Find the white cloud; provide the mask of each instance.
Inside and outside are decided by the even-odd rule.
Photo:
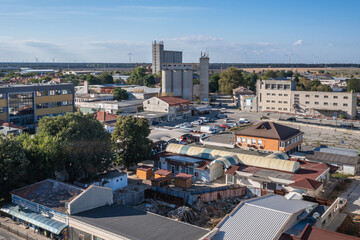
[[[184,36],[180,37],[170,38],[163,39],[163,40],[168,41],[178,41],[187,43],[192,44],[200,44],[210,42],[216,42],[221,41],[224,39],[211,36],[197,35],[194,36]]]
[[[294,41],[293,46],[299,46],[303,45],[303,40],[299,40],[295,42]]]

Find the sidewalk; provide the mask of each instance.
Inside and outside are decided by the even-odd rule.
[[[0,217],[0,228],[19,236],[19,239],[36,240],[48,240],[51,238],[46,238],[46,237],[39,234],[33,232],[33,229],[30,228],[26,229],[24,225],[18,224],[14,222],[11,218],[5,217]]]

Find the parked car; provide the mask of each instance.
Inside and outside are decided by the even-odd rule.
[[[220,127],[226,129],[232,128],[227,124],[221,124]]]
[[[201,132],[210,133],[215,133],[219,131],[213,127],[209,126],[202,126],[200,129]]]
[[[180,124],[180,128],[191,128],[194,126],[190,123],[186,122],[182,124]]]
[[[168,143],[177,143],[178,142],[175,138],[171,138],[173,139],[168,140]]]
[[[193,125],[202,125],[203,123],[203,121],[201,120],[196,120],[190,123]]]
[[[199,120],[204,121],[202,122],[206,123],[210,122],[210,119],[207,117],[199,117]]]
[[[228,126],[232,128],[235,127],[237,127],[237,123],[235,122],[231,122],[227,123]]]
[[[227,118],[227,115],[225,114],[218,114],[214,117],[217,117],[219,119]]]
[[[250,123],[250,121],[246,118],[239,118],[239,123],[241,121],[245,123]]]
[[[296,121],[296,118],[295,117],[291,117],[286,119],[288,121]]]

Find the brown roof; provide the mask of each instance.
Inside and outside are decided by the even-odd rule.
[[[330,163],[348,164],[353,165],[357,165],[360,159],[358,156],[349,156],[331,153],[314,151],[306,155],[306,159],[313,161],[317,161],[332,164]]]
[[[0,121],[0,126],[12,127],[13,128],[22,129],[22,130],[27,128],[22,126],[21,126],[11,123],[1,120]]]
[[[66,213],[66,208],[65,206],[66,202],[70,202],[72,200],[81,193],[84,191],[81,188],[68,184],[50,179],[46,179],[46,180],[24,187],[14,190],[10,193],[12,194],[29,201],[51,208],[58,211]]]
[[[284,233],[280,236],[279,240],[320,240],[324,239],[329,240],[360,240],[360,238],[336,232],[318,228],[313,226],[307,225],[303,231],[300,235],[301,236],[296,236],[285,233]]]
[[[239,166],[231,165],[229,169],[225,172],[225,174],[234,175],[235,175],[236,171],[239,169]]]
[[[240,86],[238,87],[234,89],[233,88],[233,93],[234,95],[238,93],[242,94],[251,95],[249,94],[254,94],[254,92],[249,89],[245,88],[247,87]]]
[[[211,161],[210,161],[205,160],[201,161],[198,165],[196,169],[205,170],[208,165],[209,165]]]
[[[171,106],[182,104],[188,104],[191,102],[188,100],[186,100],[179,97],[167,96],[163,96],[161,97],[157,97],[160,99],[164,101],[170,105]]]
[[[162,176],[166,176],[170,174],[171,174],[171,172],[167,170],[163,169],[160,169],[156,171],[155,170],[155,174],[162,175]]]
[[[109,113],[102,111],[97,111],[94,115],[97,120],[101,122],[114,121],[116,121],[118,117],[118,115]]]
[[[185,179],[185,180],[193,177],[194,176],[190,174],[180,173],[176,175],[175,178],[180,179]]]
[[[257,137],[268,138],[272,139],[285,140],[290,138],[302,132],[297,129],[293,128],[280,124],[272,122],[262,122],[260,123],[259,123],[239,131],[235,134],[240,135],[241,135],[253,137]]]
[[[300,188],[313,190],[317,190],[321,185],[322,187],[322,183],[318,181],[310,179],[305,178],[300,180],[294,182],[294,183],[289,184],[289,186]]]

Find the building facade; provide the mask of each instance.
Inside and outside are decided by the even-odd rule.
[[[0,119],[20,126],[34,127],[40,118],[47,116],[52,116],[61,115],[70,112],[74,112],[74,87],[72,83],[65,84],[43,84],[21,85],[4,85],[0,86]]]
[[[258,111],[264,111],[279,112],[312,115],[316,116],[335,117],[343,113],[347,118],[353,119],[356,115],[356,93],[340,92],[329,92],[307,91],[296,91],[296,82],[291,80],[258,80],[257,87]]]
[[[158,42],[154,41],[152,45],[152,73],[157,75],[160,71],[161,73],[163,63],[182,63],[182,51],[170,51],[164,50],[164,45],[163,41]]]

